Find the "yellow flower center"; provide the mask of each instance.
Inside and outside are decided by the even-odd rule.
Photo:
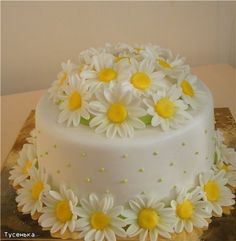
[[[123,104],[119,103],[115,103],[111,105],[108,110],[107,115],[109,120],[114,123],[119,123],[117,124],[121,123],[126,120],[128,114],[126,108]]]
[[[55,211],[56,213],[56,217],[60,222],[64,223],[70,220],[71,220],[72,216],[72,213],[70,209],[69,202],[67,201],[59,201],[56,205]]]
[[[175,104],[168,98],[162,98],[156,103],[155,108],[155,110],[159,116],[160,116],[167,119],[168,118],[170,118],[174,116],[175,112]]]
[[[128,59],[128,60],[130,64],[130,57],[128,56],[117,56],[115,59],[115,63],[117,63],[124,59]]]
[[[135,88],[142,90],[145,90],[149,88],[151,84],[151,81],[149,77],[146,73],[142,72],[138,72],[134,74],[133,75],[131,78],[131,82]]]
[[[143,48],[142,48],[137,47],[133,49],[135,50],[138,55],[142,49],[143,51]]]
[[[81,96],[79,92],[75,91],[70,95],[69,100],[68,106],[71,111],[72,111],[76,110],[80,108],[82,103],[81,102]]]
[[[209,201],[213,202],[218,200],[220,196],[220,189],[218,184],[214,181],[208,181],[204,186],[204,190],[206,194],[208,201]]]
[[[117,72],[111,68],[106,68],[102,70],[98,73],[98,77],[101,82],[103,82],[107,83],[115,79],[116,79],[117,75]]]
[[[141,210],[138,215],[138,225],[142,228],[151,230],[152,229],[156,227],[159,223],[159,217],[157,213],[154,209],[149,208],[145,208]]]
[[[103,230],[103,229],[107,228],[110,222],[110,218],[104,213],[99,211],[92,214],[90,221],[91,222],[91,226],[95,229],[99,230]]]
[[[194,96],[194,91],[191,85],[187,80],[183,80],[181,83],[181,87],[184,94],[192,97]]]
[[[225,164],[224,164],[220,167],[219,168],[219,169],[224,170],[226,172],[230,171],[229,170],[229,165]]]
[[[32,197],[34,200],[38,200],[39,198],[40,193],[43,191],[44,187],[44,186],[43,182],[39,181],[35,183],[32,187],[31,193]]]
[[[166,61],[162,59],[160,59],[159,58],[158,63],[161,67],[165,69],[169,69],[173,67]]]
[[[59,81],[59,86],[65,85],[64,84],[66,80],[67,80],[68,76],[67,72],[63,72],[60,74]]]
[[[191,218],[193,213],[193,206],[191,202],[192,201],[186,200],[180,204],[178,204],[176,208],[176,212],[177,216],[178,216],[182,219],[186,220]]]
[[[29,170],[32,166],[32,162],[30,160],[26,160],[25,163],[24,167],[22,169],[22,174],[27,175],[29,171]]]

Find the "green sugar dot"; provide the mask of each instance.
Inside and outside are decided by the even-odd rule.
[[[140,168],[138,171],[142,173],[144,172],[144,168]]]
[[[128,183],[128,179],[126,178],[121,181],[121,182],[125,184]]]
[[[84,157],[88,156],[87,155],[87,153],[83,151],[82,153],[81,151],[81,156]]]
[[[123,159],[127,159],[128,155],[127,154],[123,154],[122,157]]]
[[[154,151],[153,154],[154,156],[158,155],[158,151]]]
[[[160,178],[158,180],[159,183],[163,182],[163,180],[164,179]]]
[[[105,172],[105,168],[103,167],[102,166],[99,170],[99,172]]]
[[[91,183],[91,178],[87,177],[85,180],[85,182],[90,183]]]

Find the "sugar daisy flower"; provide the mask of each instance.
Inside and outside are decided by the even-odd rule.
[[[123,137],[132,137],[134,133],[134,128],[140,129],[145,127],[145,124],[138,118],[145,115],[146,113],[144,109],[140,107],[140,101],[138,97],[134,97],[130,91],[127,91],[119,85],[116,85],[111,88],[106,87],[95,93],[97,100],[90,103],[90,111],[94,116],[89,123],[91,128],[96,127],[95,132],[98,133],[106,133],[107,138],[112,138],[116,135]]]
[[[144,99],[144,103],[147,107],[147,113],[151,116],[152,116],[151,124],[153,127],[160,126],[165,131],[169,130],[171,128],[176,128],[187,121],[187,120],[191,119],[191,115],[187,112],[186,113],[187,105],[180,99],[181,93],[180,89],[174,85],[171,88],[160,91],[158,91],[155,93],[151,94],[151,98],[148,98]]]
[[[35,146],[36,146],[37,136],[37,130],[34,128],[30,133],[30,135],[27,139],[26,137],[27,142],[34,145]]]
[[[215,131],[215,162],[213,166],[213,170],[217,172],[221,171],[219,170],[224,170],[225,172],[226,177],[228,180],[228,184],[233,187],[236,187],[236,153],[234,149],[232,148],[228,148],[224,143],[224,137],[222,132],[219,129]]]
[[[88,199],[81,199],[80,201],[81,207],[78,208],[78,214],[80,217],[77,222],[77,228],[80,232],[80,238],[84,238],[85,241],[102,241],[105,239],[108,241],[116,241],[116,235],[120,237],[126,237],[126,233],[123,227],[127,224],[120,216],[123,211],[123,206],[114,206],[114,201],[112,195],[105,195],[101,200],[94,194],[90,194]]]
[[[32,217],[36,212],[41,212],[42,210],[43,204],[42,200],[43,194],[48,192],[50,190],[50,186],[47,183],[47,176],[45,172],[42,168],[36,169],[35,167],[31,167],[33,168],[29,171],[30,175],[30,178],[21,183],[21,188],[17,190],[17,194],[16,201],[18,204],[18,206],[24,214],[30,213]]]
[[[145,59],[140,62],[138,62],[135,58],[131,58],[130,62],[131,62],[129,70],[126,74],[126,75],[123,82],[123,86],[128,90],[138,94],[146,94],[154,90],[157,90],[158,88],[162,88],[166,86],[166,84],[163,78],[164,76],[161,71],[157,71],[156,72],[154,63],[150,60]]]
[[[234,204],[235,203],[234,198],[234,196],[231,191],[228,187],[226,187],[227,182],[227,178],[225,176],[225,172],[222,170],[216,174],[212,171],[207,172],[199,174],[199,180],[201,187],[205,194],[204,199],[208,202],[210,211],[220,216],[222,215],[222,206],[229,206]]]
[[[163,49],[159,47],[161,46],[150,44],[146,44],[148,45],[145,45],[143,49],[140,52],[140,54],[144,57],[142,58],[149,59],[155,62],[156,61],[158,56],[163,52]]]
[[[206,97],[206,93],[203,91],[199,90],[199,89],[197,86],[197,77],[193,75],[184,73],[178,78],[177,83],[181,90],[181,95],[183,100],[194,109],[196,109],[205,101]]]
[[[233,148],[228,148],[226,145],[222,144],[218,151],[221,152],[216,156],[221,158],[215,160],[217,161],[213,167],[213,171],[214,170],[217,172],[221,170],[223,170],[225,171],[225,175],[228,181],[227,183],[231,186],[234,187],[236,187],[236,153]]]
[[[10,174],[9,181],[10,179],[13,183],[13,186],[21,185],[22,182],[29,177],[29,172],[32,167],[36,164],[37,158],[35,146],[31,144],[24,144],[23,148],[22,149],[19,153],[19,156],[16,164],[10,172]]]
[[[81,77],[85,79],[91,91],[93,92],[95,91],[102,86],[110,84],[116,82],[120,82],[124,77],[124,75],[127,70],[127,66],[125,66],[123,61],[121,62],[116,63],[115,58],[116,57],[111,54],[107,53],[101,53],[101,54],[94,56],[93,55],[92,65],[93,69],[91,70],[86,70],[81,72]]]
[[[83,65],[83,64],[88,65],[88,66],[92,64],[93,58],[93,57],[103,53],[106,53],[106,48],[92,48],[94,47],[87,49],[81,52],[80,51],[79,58],[79,63]]]
[[[67,229],[71,232],[74,232],[76,226],[77,214],[78,197],[74,194],[72,190],[68,189],[62,184],[59,192],[50,190],[43,198],[43,202],[46,206],[42,208],[42,214],[39,218],[38,222],[43,228],[50,229],[50,233],[55,233],[60,231],[60,234],[63,235]]]
[[[207,221],[206,218],[210,218],[211,216],[207,208],[208,204],[208,202],[202,200],[204,195],[203,191],[200,187],[196,187],[195,189],[190,192],[188,192],[185,190],[181,190],[178,195],[176,200],[172,200],[171,203],[172,208],[175,210],[176,216],[176,222],[174,228],[177,233],[179,233],[185,230],[189,233],[193,231],[193,227],[201,228],[209,226]]]
[[[53,100],[54,103],[58,103],[59,99],[59,96],[63,93],[63,89],[67,83],[68,79],[69,79],[69,75],[75,71],[77,67],[75,66],[77,65],[73,64],[69,59],[66,63],[62,63],[61,65],[62,67],[62,71],[58,73],[57,79],[58,80],[54,81],[51,87],[48,91],[49,93],[49,98]]]
[[[175,79],[177,79],[182,73],[191,71],[189,66],[184,64],[185,60],[185,58],[181,57],[178,54],[175,58],[172,54],[171,51],[166,49],[162,49],[158,55],[157,54],[156,61],[157,67],[162,70],[165,75],[166,76]]]
[[[81,117],[87,120],[90,118],[88,107],[89,106],[88,102],[91,96],[87,90],[87,85],[86,85],[84,80],[81,80],[79,76],[75,74],[71,75],[67,86],[65,86],[64,91],[65,94],[61,96],[60,97],[61,104],[59,105],[60,113],[58,118],[58,122],[61,123],[67,122],[67,126],[75,126],[75,127],[79,125],[81,121]]]
[[[171,238],[170,232],[171,234],[173,231],[173,224],[175,221],[174,212],[172,208],[166,208],[164,203],[157,201],[157,199],[153,197],[139,196],[134,199],[129,201],[129,209],[127,209],[123,212],[123,216],[125,216],[127,225],[129,225],[127,231],[128,237],[134,237],[138,236],[140,241],[145,241],[149,237],[149,241],[156,241],[159,235],[165,238]]]
[[[222,161],[221,158],[221,149],[224,144],[224,137],[223,132],[218,129],[215,132],[214,138],[215,144],[215,161],[216,163]]]

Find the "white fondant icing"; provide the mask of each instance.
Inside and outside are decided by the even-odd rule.
[[[44,167],[49,175],[49,179],[52,186],[57,187],[63,183],[80,195],[84,196],[92,192],[100,194],[104,193],[108,190],[111,190],[117,202],[122,204],[143,191],[147,193],[156,194],[160,199],[170,195],[172,189],[174,184],[180,188],[186,188],[194,186],[196,181],[196,175],[202,171],[209,170],[213,162],[214,150],[214,145],[212,138],[214,129],[212,97],[208,89],[202,83],[200,87],[208,93],[207,102],[197,111],[192,113],[193,118],[190,122],[178,129],[164,132],[159,129],[148,126],[144,129],[136,131],[133,138],[123,138],[116,137],[112,139],[108,139],[104,136],[96,134],[93,129],[82,125],[76,128],[70,126],[69,128],[57,123],[58,113],[58,107],[49,100],[47,94],[42,97],[36,109],[36,128],[41,131],[37,139],[37,150],[39,157],[39,165]],[[103,166],[107,171],[102,174],[97,171]],[[88,183],[84,181],[88,177],[92,177],[92,182]],[[141,174],[137,171],[141,167],[146,170]],[[124,178],[128,180],[125,185],[121,185],[121,182]],[[47,151],[51,154],[41,157],[40,153],[45,153]],[[66,168],[68,161],[73,168]],[[174,165],[170,167],[170,160],[174,160]],[[60,175],[56,174],[56,170],[61,170]],[[208,130],[207,136],[204,130]],[[161,183],[156,181],[162,179]],[[198,151],[198,155],[194,154]],[[207,161],[205,157],[209,157]]]

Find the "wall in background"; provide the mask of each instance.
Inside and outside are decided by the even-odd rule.
[[[193,66],[220,63],[226,63],[236,66],[236,50],[235,46],[236,24],[236,2],[213,2],[2,2],[2,95],[39,89],[47,88],[55,78],[60,69],[60,63],[69,59],[76,61],[80,51],[91,46],[100,46],[107,42],[114,42],[121,41],[133,43],[145,43],[149,42],[156,43],[163,47],[170,48],[175,53],[179,53],[187,58],[187,62]]]

